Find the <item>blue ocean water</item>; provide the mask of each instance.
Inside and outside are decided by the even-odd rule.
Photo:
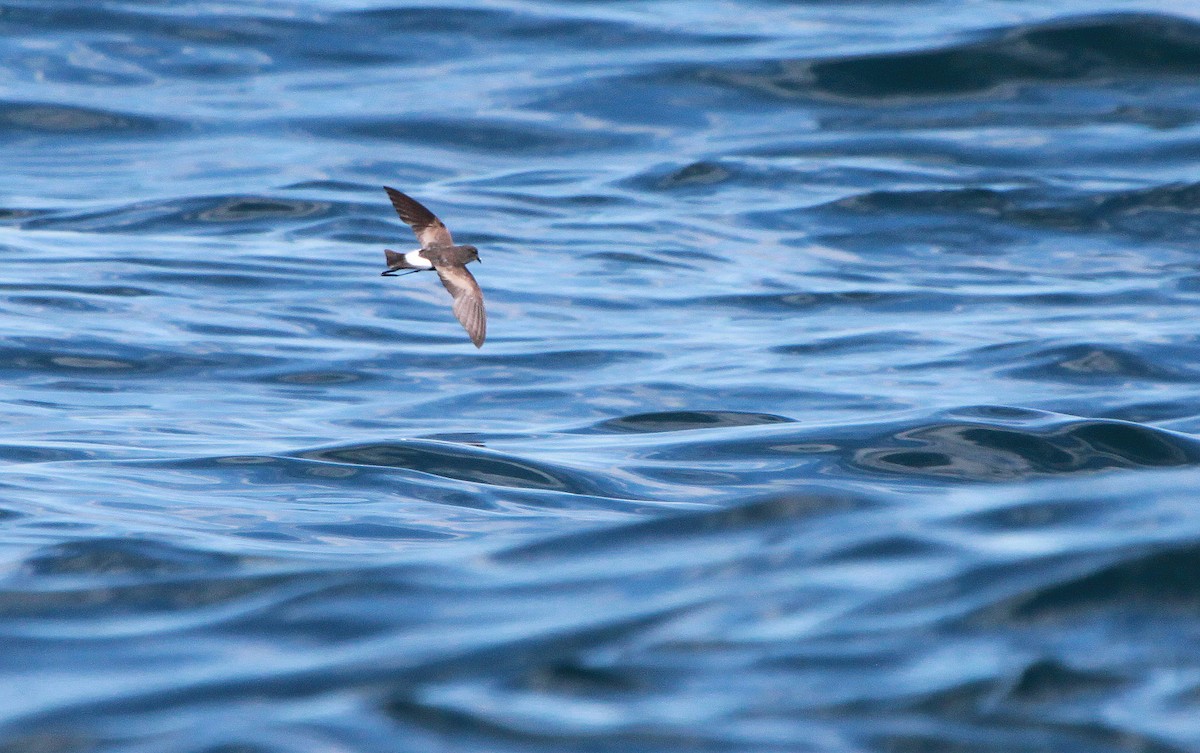
[[[1166,752],[1200,750],[1200,8],[1169,0],[916,2],[385,0],[0,0],[0,421],[0,751],[263,753],[326,751]],[[449,298],[432,274],[383,279],[383,249],[415,246],[380,190],[387,183],[420,198],[481,254],[490,338],[477,352],[450,313]]]

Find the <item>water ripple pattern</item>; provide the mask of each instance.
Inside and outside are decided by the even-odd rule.
[[[1200,9],[1168,0],[913,2],[398,0],[0,0],[0,260],[0,753],[519,751],[618,753],[1177,752],[1200,750],[1200,335]],[[472,347],[433,274],[383,279],[383,249],[416,246],[380,190],[387,183],[420,198],[483,257],[472,269],[487,296],[489,341]]]

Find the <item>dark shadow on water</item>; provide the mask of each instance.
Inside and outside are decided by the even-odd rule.
[[[402,442],[363,444],[306,451],[298,454],[300,458],[335,463],[411,470],[466,482],[498,486],[604,496],[619,496],[594,479],[581,472],[466,446],[419,440],[409,440]]]
[[[539,561],[590,556],[614,556],[619,552],[627,552],[676,539],[712,538],[715,543],[738,531],[752,532],[786,526],[799,526],[812,519],[868,511],[876,508],[880,502],[867,497],[813,488],[780,495],[773,495],[723,508],[686,513],[612,528],[557,537],[513,548],[495,557],[499,561],[528,565]]]
[[[1077,17],[1012,27],[988,38],[938,49],[825,59],[766,61],[753,68],[700,69],[695,72],[701,79],[778,98],[833,98],[865,101],[940,98],[992,93],[1003,87],[1035,83],[1044,84],[1155,76],[1190,76],[1200,64],[1200,24],[1188,19],[1163,15],[1128,13]]]
[[[193,197],[134,203],[109,209],[78,212],[69,211],[37,217],[23,222],[24,228],[80,231],[94,233],[180,232],[185,229],[190,233],[213,234],[240,234],[250,232],[276,232],[281,227],[303,220],[356,212],[358,205],[339,202],[311,201],[260,196],[193,196]]]
[[[1021,703],[1042,703],[1053,704],[1098,696],[1114,691],[1125,683],[1123,678],[1105,673],[1076,669],[1051,659],[1041,659],[1026,666],[1009,692],[1009,699]]]
[[[1122,613],[1150,615],[1168,612],[1176,614],[1195,614],[1200,604],[1200,546],[1188,546],[1124,558],[1119,562],[1082,577],[1046,587],[1012,601],[1003,608],[1015,620],[1061,620],[1080,613],[1095,614],[1099,611],[1118,611]]]
[[[605,151],[633,147],[637,141],[636,136],[611,132],[572,130],[559,126],[551,128],[526,122],[485,121],[481,119],[465,122],[421,118],[357,119],[341,118],[335,121],[311,120],[295,122],[291,126],[321,137],[335,139],[368,139],[391,143],[415,143],[488,153],[495,150],[543,155]]]
[[[148,136],[180,131],[183,125],[162,116],[153,117],[61,104],[0,101],[0,133],[16,134],[25,133],[66,136],[84,134],[89,138],[100,138],[125,135],[143,138]]]
[[[1140,425],[1105,421],[1075,421],[1048,428],[1020,430],[972,424],[940,424],[901,431],[883,443],[862,447],[853,454],[853,466],[874,472],[926,475],[963,480],[1002,481],[1041,475],[1052,476],[1121,468],[1163,468],[1193,465],[1200,461],[1200,443],[1188,437]]]
[[[1200,463],[1200,441],[1189,435],[1140,424],[1106,419],[1081,419],[1060,414],[999,406],[957,409],[941,415],[942,421],[851,426],[811,426],[783,421],[748,421],[716,436],[683,434],[667,439],[642,451],[638,471],[647,478],[687,483],[689,471],[694,477],[727,478],[727,483],[768,484],[781,475],[796,478],[814,478],[824,474],[848,471],[923,481],[966,482],[1004,482],[1043,477],[1047,478],[1122,469],[1159,469],[1193,466]],[[744,466],[747,458],[757,458],[765,464],[756,469]]]
[[[815,214],[834,217],[849,215],[860,229],[865,223],[885,228],[889,225],[940,222],[975,220],[975,233],[983,232],[988,225],[1072,233],[1120,233],[1148,240],[1184,241],[1200,237],[1200,183],[1171,183],[1151,187],[1098,192],[1016,189],[1004,191],[976,187],[904,190],[875,190],[838,199],[814,208]]]
[[[135,576],[159,576],[191,571],[211,572],[228,570],[237,566],[241,558],[231,555],[185,549],[161,542],[130,539],[93,539],[81,541],[74,541],[47,547],[24,560],[24,568],[28,574],[38,576],[83,576],[94,577]]]
[[[648,413],[625,416],[600,422],[585,430],[585,432],[614,433],[650,433],[683,431],[703,429],[760,425],[795,422],[786,417],[769,414],[729,411],[671,411],[667,412]]]

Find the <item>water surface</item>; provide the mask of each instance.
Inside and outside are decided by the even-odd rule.
[[[1200,746],[1200,513],[1200,410],[1200,182],[1200,13],[1171,2],[628,2],[205,2],[0,0],[0,125],[5,179],[0,195],[0,558],[0,751],[129,751],[1187,751]],[[421,199],[482,254],[490,339],[472,348],[433,275],[381,279],[383,247],[411,248],[380,187],[388,183]]]

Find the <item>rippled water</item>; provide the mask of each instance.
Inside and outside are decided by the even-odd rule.
[[[536,2],[525,0],[399,5],[381,0],[224,2],[0,0],[0,221],[3,435],[0,439],[0,751],[207,751],[1185,751],[1200,748],[1200,437],[1200,77],[1200,11],[1177,2]],[[490,340],[476,351],[433,275],[383,279],[383,249],[412,243],[380,189],[386,183],[418,196],[482,254]]]

